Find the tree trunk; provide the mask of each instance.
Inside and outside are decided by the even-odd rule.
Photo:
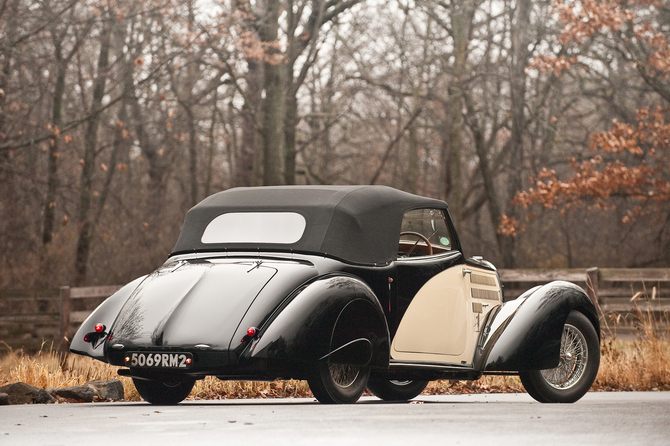
[[[86,280],[88,259],[90,251],[91,239],[93,235],[93,223],[91,219],[91,210],[93,191],[93,180],[97,150],[97,135],[102,113],[101,109],[109,67],[109,55],[111,43],[111,23],[109,11],[107,12],[108,20],[104,21],[100,40],[101,44],[97,67],[97,74],[95,80],[90,110],[91,114],[87,121],[84,143],[84,155],[80,180],[79,204],[78,213],[78,237],[75,262],[75,277],[73,282],[75,286],[81,286]]]
[[[189,143],[188,147],[189,163],[188,172],[189,170],[190,184],[190,197],[191,207],[198,203],[198,181],[197,158],[197,137],[196,120],[191,106],[185,106],[182,102],[182,106],[186,112],[188,121],[187,124],[189,132]]]
[[[510,85],[511,93],[511,117],[512,123],[510,139],[510,163],[511,169],[508,181],[508,191],[509,197],[513,197],[516,192],[521,190],[523,186],[523,176],[526,91],[526,77],[525,70],[530,54],[528,48],[530,41],[530,16],[532,5],[531,0],[519,0],[516,5],[511,22],[512,56],[512,61]],[[503,268],[515,268],[515,239],[507,238],[507,245],[502,253],[503,259]],[[511,217],[515,216],[517,212],[513,206],[507,205],[507,215]]]
[[[408,129],[409,134],[408,163],[406,177],[406,191],[414,194],[418,193],[419,162],[419,144],[418,131],[415,124]]]
[[[483,131],[480,126],[475,130],[473,130],[475,146],[479,161],[479,170],[482,176],[484,192],[488,206],[491,222],[493,226],[499,250],[503,253],[507,249],[509,249],[509,238],[498,232],[498,228],[502,220],[502,214],[500,206],[498,194],[494,182],[494,174],[489,164],[488,153]]]
[[[4,143],[8,136],[6,107],[7,95],[10,78],[12,73],[13,53],[16,50],[11,41],[6,41],[0,49],[3,53],[0,53],[0,61],[2,68],[0,71],[0,143]],[[12,19],[18,15],[19,0],[9,4],[4,14],[0,16],[3,23],[4,36],[14,37],[20,21]],[[0,169],[0,181],[9,183],[12,179],[13,174],[10,170]],[[10,151],[0,151],[0,163],[10,165]],[[9,17],[8,21],[5,17]]]
[[[211,124],[209,130],[209,141],[206,167],[207,171],[204,187],[204,196],[208,197],[211,193],[212,180],[216,147],[216,129],[218,94],[218,90],[215,90],[212,102]],[[230,156],[236,148],[236,144],[227,144],[227,146],[231,168],[234,168],[233,156]],[[234,121],[232,126],[233,140],[235,130]],[[230,115],[232,116],[232,103],[229,108]]]
[[[285,142],[284,153],[284,184],[295,184],[296,158],[296,128],[298,121],[298,108],[296,92],[289,92],[286,96],[284,127]]]
[[[265,96],[263,104],[263,184],[267,186],[282,184],[284,180],[283,175],[283,142],[284,138],[283,125],[284,101],[282,75],[283,64],[272,58],[279,53],[279,49],[270,46],[265,57],[264,65],[264,82]],[[275,42],[278,38],[280,2],[275,0],[266,0],[266,14],[260,34],[262,41],[268,43]]]
[[[452,3],[451,18],[452,36],[454,43],[453,53],[454,59],[454,78],[449,89],[449,111],[451,118],[451,125],[449,137],[450,157],[450,163],[449,174],[450,182],[449,197],[450,211],[458,231],[460,229],[463,199],[462,186],[463,179],[461,169],[462,159],[462,134],[464,121],[462,116],[463,102],[463,82],[466,75],[466,70],[468,35],[467,29],[469,24],[466,6],[456,3]]]
[[[134,122],[135,132],[142,154],[148,162],[148,176],[149,176],[144,206],[144,221],[151,223],[157,221],[161,216],[161,210],[163,206],[164,196],[165,191],[164,182],[166,176],[167,166],[164,153],[157,149],[147,133],[142,113],[142,109],[136,96],[132,95],[130,99],[132,116]]]
[[[56,196],[58,185],[58,175],[59,137],[55,135],[49,141],[48,163],[47,172],[47,191],[45,196],[42,241],[42,255],[46,254],[44,248],[51,243],[53,234],[56,204]],[[52,113],[52,123],[54,130],[58,129],[62,121],[62,106],[65,89],[65,78],[67,65],[62,56],[62,48],[60,42],[55,42],[55,54],[57,69],[56,81],[54,87]]]
[[[234,184],[237,186],[253,186],[256,184],[255,177],[255,154],[263,154],[260,149],[261,143],[258,130],[256,123],[260,121],[260,111],[262,107],[262,99],[261,94],[262,90],[263,70],[262,64],[258,60],[247,59],[247,73],[246,77],[247,89],[245,97],[245,102],[242,111],[242,135],[240,149],[237,157],[235,169],[235,179]]]

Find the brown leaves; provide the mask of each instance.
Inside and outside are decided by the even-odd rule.
[[[531,60],[529,67],[538,68],[541,72],[554,71],[557,76],[560,76],[564,70],[569,70],[573,64],[578,63],[578,57],[573,57],[569,59],[564,56],[557,57],[550,55],[542,55]]]
[[[617,32],[627,30],[632,33],[635,39],[623,32],[620,37],[627,47],[638,46],[640,53],[651,54],[646,58],[637,59],[636,67],[643,70],[649,69],[653,71],[652,75],[664,78],[670,77],[670,43],[665,35],[657,29],[660,25],[649,17],[654,17],[653,9],[658,7],[657,2],[646,0],[633,0],[626,2],[619,0],[552,0],[552,5],[559,18],[564,24],[559,40],[563,44],[575,43],[580,44],[586,39],[599,32],[604,33]],[[561,70],[570,67],[560,67],[558,58],[550,59],[554,56],[542,56],[533,61],[530,66],[537,66],[545,71],[551,67],[560,75]],[[544,57],[550,60],[540,60]],[[636,13],[633,8],[640,10]]]
[[[652,52],[647,61],[648,66],[657,72],[656,74],[664,78],[670,77],[670,43],[665,35],[658,31],[648,22],[639,26],[635,30],[635,37],[648,45]]]
[[[559,39],[562,44],[573,42],[580,43],[585,39],[590,37],[598,31],[619,31],[625,22],[632,22],[636,17],[633,11],[622,6],[622,2],[618,0],[552,0],[552,5],[558,14],[561,21],[566,23]]]
[[[517,236],[519,232],[523,232],[525,229],[525,225],[520,223],[516,218],[507,216],[506,214],[503,214],[501,218],[501,223],[497,230],[498,233],[508,237],[513,237]]]
[[[559,208],[563,210],[588,203],[588,208],[610,210],[615,208],[610,199],[615,196],[632,199],[641,203],[670,201],[670,185],[666,173],[670,160],[670,110],[658,108],[652,111],[648,109],[639,110],[636,124],[626,124],[615,121],[611,130],[591,135],[591,149],[595,151],[600,150],[606,154],[611,154],[621,158],[606,162],[599,153],[589,160],[580,163],[573,159],[569,164],[575,176],[561,181],[555,171],[544,169],[533,179],[534,187],[516,194],[513,203],[526,208],[534,204],[538,204],[546,208]],[[515,235],[518,224],[512,221],[505,221],[500,230],[504,235]],[[637,208],[626,215],[623,222],[629,222],[641,212]],[[633,155],[632,159],[623,155],[627,153]]]
[[[256,34],[250,31],[241,31],[235,45],[242,51],[242,53],[245,59],[256,60],[261,60],[272,65],[276,65],[283,60],[283,56],[281,53],[281,46],[278,41],[266,42],[261,41],[256,35]]]

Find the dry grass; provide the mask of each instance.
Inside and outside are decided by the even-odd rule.
[[[638,341],[625,341],[607,338],[601,344],[601,363],[598,376],[592,388],[596,391],[670,390],[670,345],[668,329],[664,327],[659,334],[659,324],[651,316],[638,312],[634,321],[638,329]],[[44,348],[37,355],[29,355],[12,351],[0,359],[0,386],[15,382],[23,382],[45,389],[78,385],[94,380],[119,379],[123,382],[126,400],[135,401],[141,400],[128,377],[119,377],[116,372],[118,368],[89,358],[73,355],[64,358],[53,350]],[[306,382],[295,380],[263,382],[220,381],[212,376],[198,382],[188,399],[274,398],[279,397],[313,397]],[[513,376],[487,376],[477,381],[454,381],[444,380],[431,382],[423,394],[506,393],[524,391],[519,379]]]
[[[296,398],[313,397],[310,391],[306,381],[292,380],[267,382],[247,381],[222,381],[210,376],[200,381],[196,382],[196,385],[189,398],[198,400],[205,399],[226,399],[249,398]]]
[[[112,366],[90,358],[71,354],[66,358],[51,348],[43,349],[35,355],[27,355],[21,351],[15,352],[8,346],[10,352],[0,359],[0,386],[16,382],[23,382],[44,389],[81,385],[87,382],[98,380],[121,379],[125,390],[125,399],[129,401],[137,401],[141,399],[134,387],[130,378],[117,376],[118,367]],[[188,399],[270,398],[281,397],[312,397],[306,382],[295,380],[268,382],[252,382],[222,381],[212,377],[197,382]]]
[[[430,382],[422,394],[433,395],[469,394],[480,393],[519,393],[525,391],[518,377],[514,376],[485,376],[476,381],[458,381],[442,380]]]
[[[81,385],[91,381],[100,380],[119,379],[123,382],[126,399],[140,400],[130,379],[118,376],[116,372],[117,368],[90,358],[71,354],[66,358],[54,351],[52,347],[41,349],[36,355],[26,355],[23,351],[15,352],[6,344],[10,352],[0,359],[0,386],[10,383],[23,382],[43,389],[58,388]]]
[[[601,345],[601,361],[599,373],[593,387],[598,390],[645,390],[649,391],[664,390],[670,390],[670,318],[668,314],[659,315],[654,313],[640,311],[636,303],[628,321],[622,321],[620,315],[606,315],[603,319],[604,325],[603,330],[606,336]],[[636,333],[636,341],[625,341],[617,340],[608,326],[608,321],[628,326],[634,329]],[[632,298],[634,303],[637,295]]]

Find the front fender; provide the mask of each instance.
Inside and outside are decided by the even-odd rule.
[[[477,348],[475,360],[475,369],[485,371],[523,371],[548,369],[558,366],[559,360],[561,339],[565,322],[570,312],[574,310],[582,312],[593,324],[596,332],[600,332],[596,309],[589,297],[581,288],[569,282],[555,281],[543,286],[534,288],[515,300],[504,304],[486,324],[489,335]]]
[[[367,365],[374,367],[388,367],[389,357],[389,332],[383,310],[377,298],[367,284],[354,276],[344,275],[331,275],[318,278],[299,288],[285,304],[281,306],[272,319],[260,332],[257,340],[250,348],[249,355],[253,358],[308,361],[323,360],[346,364]]]
[[[101,336],[98,342],[88,342],[84,341],[84,336],[88,333],[92,333],[96,324],[101,323],[106,327],[106,331],[111,328],[119,312],[130,296],[147,276],[143,276],[127,284],[108,298],[91,313],[82,324],[74,336],[70,346],[70,352],[88,356],[106,362],[103,345],[104,345],[105,338]],[[106,336],[106,332],[102,334]]]

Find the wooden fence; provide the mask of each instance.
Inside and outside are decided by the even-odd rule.
[[[648,311],[667,323],[670,312],[670,269],[630,269],[590,268],[586,269],[503,269],[499,271],[505,288],[506,300],[514,299],[524,291],[538,284],[542,284],[555,280],[565,280],[582,286],[597,305],[607,324],[613,320],[630,320],[635,307],[644,312]],[[0,351],[4,345],[13,348],[25,347],[29,351],[36,351],[45,340],[62,351],[66,351],[72,335],[93,309],[107,297],[118,290],[120,286],[66,287],[59,290],[35,291],[0,291]],[[624,324],[614,332],[625,333],[627,329]]]
[[[649,309],[654,305],[662,310],[670,310],[670,268],[629,269],[619,268],[591,268],[587,269],[516,269],[512,270],[504,269],[499,270],[502,281],[505,286],[505,296],[510,299],[515,298],[535,284],[541,284],[556,280],[565,280],[582,286],[587,292],[594,302],[599,303],[603,312],[614,311],[629,311],[633,308],[634,302],[644,310]]]
[[[639,328],[637,317],[640,313],[653,318],[658,329],[667,333],[670,328],[670,268],[627,269],[621,268],[591,268],[587,269],[532,269],[498,270],[505,288],[505,296],[507,300],[513,299],[533,286],[556,280],[565,280],[579,285],[584,289],[595,304],[601,317],[602,325],[609,333],[623,338],[632,337]]]
[[[10,348],[19,348],[23,347],[28,351],[38,351],[44,339],[53,342],[57,339],[59,323],[60,303],[58,288],[50,290],[6,290],[0,291],[0,352]]]
[[[68,286],[61,287],[60,292],[60,328],[59,335],[60,345],[59,347],[61,352],[68,352],[71,336],[77,329],[72,325],[79,326],[87,318],[95,307],[91,304],[98,304],[103,300],[110,296],[122,287],[114,284],[110,286],[76,287],[72,288]]]

